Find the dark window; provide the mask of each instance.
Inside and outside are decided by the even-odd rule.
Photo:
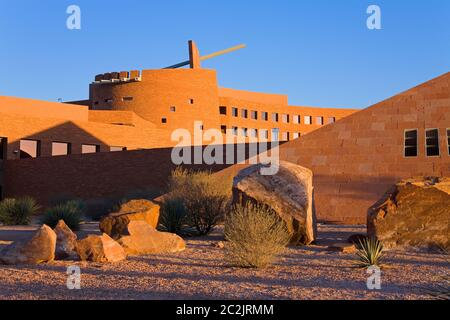
[[[278,122],[278,113],[273,113],[272,116],[272,121],[274,122]]]
[[[287,114],[282,114],[282,122],[285,123],[289,123],[289,115]]]
[[[236,108],[232,108],[232,116],[234,117],[238,117],[238,109]]]
[[[258,112],[256,111],[251,111],[251,119],[256,120],[258,119]]]
[[[227,113],[227,107],[225,106],[221,106],[220,105],[219,110],[220,115],[226,115]]]
[[[107,99],[105,99],[105,103],[112,103],[113,101],[113,99],[111,98]]]
[[[100,102],[96,101],[95,100],[94,105],[98,105],[99,103]]]
[[[99,145],[83,144],[82,145],[82,154],[96,153],[100,152],[100,147]]]
[[[450,129],[447,129],[447,139],[448,151],[449,156],[450,154]]]
[[[268,112],[264,112],[260,113],[262,114],[262,120],[267,121],[268,121]]]
[[[20,157],[21,159],[28,158],[36,158],[40,156],[40,141],[36,140],[20,140]]]
[[[404,145],[404,156],[407,157],[416,157],[418,154],[418,142],[417,138],[418,134],[417,135],[417,130],[407,130],[406,132],[405,130]]]
[[[305,116],[304,119],[304,124],[309,125],[313,124],[312,123],[312,116]]]
[[[122,100],[125,101],[132,101],[133,99],[133,97],[129,96],[125,97],[123,97]]]
[[[0,160],[6,159],[7,155],[6,156],[7,143],[7,139],[5,138],[1,138],[0,136]]]
[[[115,146],[111,146],[110,149],[111,152],[114,152],[125,151],[128,149],[125,147]]]
[[[71,153],[71,145],[70,143],[58,142],[52,142],[52,156],[58,156],[67,155]]]
[[[328,124],[330,124],[335,123],[336,119],[335,117],[329,117],[328,120]]]
[[[324,123],[324,121],[323,117],[319,116],[317,117],[316,118],[316,124],[321,125],[325,124]]]
[[[189,104],[193,105],[194,103],[194,99],[189,99],[188,103],[189,101]]]
[[[175,106],[171,106],[170,108],[170,112],[176,112],[176,107]]]
[[[222,125],[221,127],[221,131],[223,134],[227,134],[226,133],[227,128],[226,125]]]
[[[164,125],[165,124],[167,123],[167,118],[162,118],[161,121]]]
[[[247,109],[243,109],[242,108],[241,113],[242,118],[248,118],[248,111]]]
[[[430,130],[426,130],[426,152],[427,156],[438,156],[440,155],[439,144],[439,133],[438,129],[428,129]]]

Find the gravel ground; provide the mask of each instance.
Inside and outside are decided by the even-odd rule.
[[[439,282],[440,277],[449,274],[450,268],[445,255],[416,250],[394,250],[387,253],[386,262],[389,267],[382,271],[381,290],[368,290],[366,285],[367,275],[364,270],[352,268],[354,255],[330,252],[326,251],[326,245],[344,240],[350,235],[356,233],[364,233],[366,227],[319,225],[319,240],[317,246],[289,248],[279,261],[269,268],[261,270],[235,268],[228,265],[224,256],[224,250],[214,247],[215,242],[222,240],[221,230],[206,238],[187,240],[187,249],[182,253],[135,257],[131,257],[126,261],[113,264],[102,264],[79,262],[56,261],[48,264],[33,266],[0,266],[0,299],[296,299],[425,299],[429,298],[423,291],[422,286],[432,286]],[[0,232],[0,247],[33,231],[33,228],[9,228],[1,227]],[[66,270],[69,265],[81,266],[81,290],[69,290],[66,286],[67,277]],[[95,230],[96,225],[87,225],[81,234]]]

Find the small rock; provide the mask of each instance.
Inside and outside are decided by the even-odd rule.
[[[60,220],[54,230],[57,236],[56,245],[55,258],[58,260],[62,260],[68,258],[76,259],[77,255],[75,251],[75,248],[77,237],[72,231],[66,224],[64,220]]]
[[[84,239],[76,241],[75,249],[79,256],[81,260],[101,263],[108,262],[116,262],[121,261],[126,259],[126,254],[123,248],[115,241],[106,234],[101,235],[103,236],[91,235]]]
[[[220,242],[213,242],[211,245],[215,247],[215,248],[222,249],[226,246],[224,245],[223,241],[218,241]]]
[[[43,225],[34,235],[33,237],[27,240],[18,241],[14,242],[6,247],[1,251],[0,260],[1,263],[10,265],[21,264],[36,264],[53,261],[55,257],[56,241],[57,236],[53,230],[46,225]]]
[[[336,243],[331,245],[326,249],[329,251],[344,253],[355,253],[357,250],[355,245],[354,244],[344,243]]]

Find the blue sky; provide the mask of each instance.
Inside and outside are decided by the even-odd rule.
[[[296,105],[363,108],[450,70],[450,0],[389,0],[385,1],[345,0],[229,0],[225,1],[211,0],[129,0],[125,1],[105,0],[72,0],[12,1],[0,0],[0,94],[56,101],[84,99],[88,97],[88,85],[96,74],[111,71],[160,68],[185,60],[188,56],[186,40],[195,39],[203,55],[242,43],[248,44],[246,49],[205,62],[204,67],[217,69],[220,86],[257,91],[288,94],[290,103]],[[74,31],[66,29],[66,8],[73,3],[81,7],[82,29]],[[380,5],[382,15],[382,30],[368,30],[366,8],[372,4]]]

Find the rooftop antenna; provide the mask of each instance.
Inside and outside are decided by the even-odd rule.
[[[203,56],[200,56],[199,51],[192,39],[189,43],[189,49],[190,59],[186,61],[164,68],[165,69],[174,69],[179,68],[190,65],[191,68],[201,68],[200,62],[236,51],[245,48],[246,46],[245,44],[241,44],[227,49]]]

